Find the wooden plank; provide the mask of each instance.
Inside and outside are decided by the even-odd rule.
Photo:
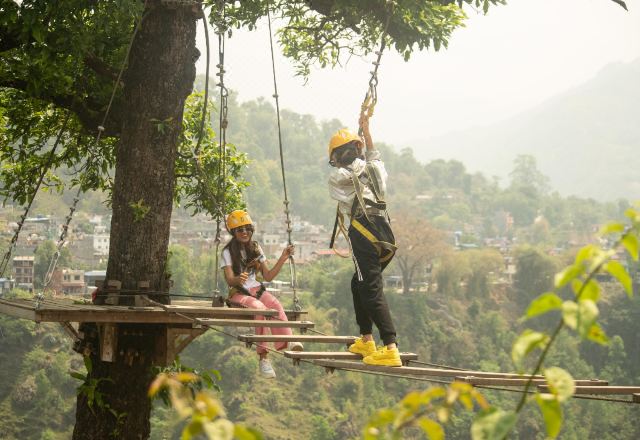
[[[506,378],[484,377],[484,378],[469,376],[458,376],[456,380],[472,384],[472,385],[499,386],[514,386],[518,387],[527,385],[528,379],[512,379]],[[575,385],[588,386],[607,386],[608,382],[595,379],[593,380],[575,380]],[[533,379],[531,384],[535,386],[540,385],[546,385],[546,379]]]
[[[575,394],[590,394],[613,395],[632,395],[635,393],[640,393],[640,386],[575,386]],[[548,393],[549,391],[549,387],[545,385],[538,385],[537,389],[541,392]]]
[[[117,348],[117,325],[109,323],[98,326],[100,339],[100,357],[102,362],[114,362],[116,358]]]
[[[196,315],[204,317],[208,317],[213,316],[220,317],[228,315],[235,315],[252,316],[256,315],[269,316],[274,316],[278,313],[276,310],[268,309],[233,308],[212,307],[209,305],[205,307],[195,307],[176,305],[165,305],[167,311],[176,312],[191,315]]]
[[[293,351],[283,351],[285,357],[293,359],[309,360],[322,359],[349,360],[358,361],[362,359],[362,356],[357,354],[346,351],[336,352],[315,352]],[[401,361],[418,360],[418,355],[414,353],[402,352],[400,353]]]
[[[258,327],[281,328],[313,328],[315,324],[309,321],[285,321],[273,320],[235,319],[221,319],[201,318],[197,318],[197,322],[208,325],[217,326],[244,327]]]
[[[333,336],[311,335],[248,335],[239,335],[238,338],[241,341],[250,343],[251,342],[313,342],[332,343],[351,344],[356,341],[354,336]]]
[[[500,373],[465,370],[455,370],[434,368],[402,367],[375,366],[364,364],[360,362],[354,362],[335,360],[315,360],[313,363],[331,369],[351,369],[363,371],[368,371],[383,372],[397,374],[419,376],[454,377],[465,375],[472,375],[476,377],[525,378],[529,377],[511,373]],[[543,379],[543,376],[536,376],[533,378]]]
[[[8,301],[4,300],[0,300],[0,313],[2,313],[16,318],[23,319],[27,319],[32,321],[36,321],[36,314],[34,308],[26,308],[21,304]]]

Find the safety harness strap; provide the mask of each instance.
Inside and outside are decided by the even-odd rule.
[[[351,225],[361,234],[370,241],[375,248],[378,254],[380,262],[385,262],[392,258],[395,253],[397,249],[396,245],[391,243],[380,240],[376,237],[361,223],[356,219],[352,217]]]

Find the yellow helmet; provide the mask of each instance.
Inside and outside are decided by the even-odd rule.
[[[249,215],[246,211],[242,210],[234,210],[227,216],[226,220],[226,224],[228,231],[230,231],[241,226],[248,225],[252,225],[252,221]]]
[[[351,142],[356,141],[358,147],[362,147],[363,143],[361,139],[358,135],[351,133],[348,129],[344,128],[337,131],[331,138],[329,144],[328,152],[330,157],[335,149]]]

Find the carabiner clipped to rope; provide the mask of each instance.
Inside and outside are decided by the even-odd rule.
[[[395,5],[395,1],[387,1],[387,15],[383,31],[381,36],[381,40],[379,50],[375,52],[377,58],[372,63],[374,67],[372,71],[370,72],[371,76],[368,83],[368,89],[362,104],[361,103],[360,115],[366,114],[369,118],[373,116],[377,100],[378,70],[380,66],[382,55],[386,46],[386,40],[388,33],[388,29]],[[359,136],[364,135],[361,126],[358,131]]]

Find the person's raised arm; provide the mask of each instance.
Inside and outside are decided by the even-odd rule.
[[[375,149],[371,136],[369,126],[369,117],[365,112],[361,112],[359,120],[359,126],[362,130],[363,137],[364,141],[367,151],[371,151]]]
[[[273,280],[277,276],[280,271],[282,267],[289,257],[294,254],[294,245],[288,245],[283,251],[273,268],[269,269],[265,261],[262,262],[261,266],[261,270],[264,280],[268,282]]]

